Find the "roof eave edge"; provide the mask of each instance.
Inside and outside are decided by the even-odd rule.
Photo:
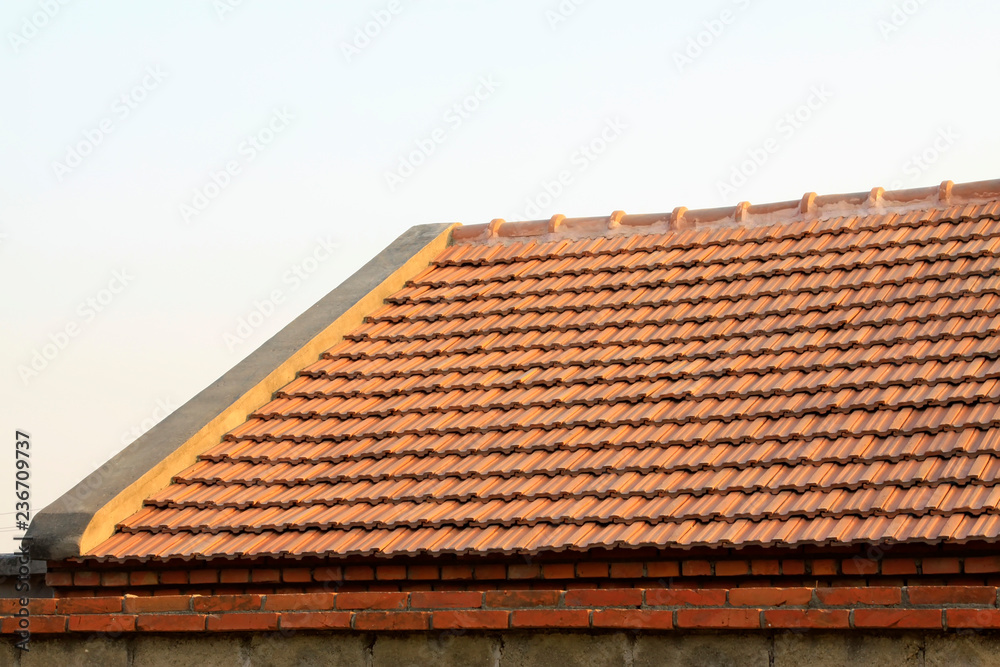
[[[322,352],[338,342],[383,303],[384,299],[429,265],[450,243],[452,229],[460,225],[453,222],[412,226],[353,275],[269,339],[255,351],[36,515],[28,530],[33,558],[61,560],[85,555],[112,534],[117,523],[139,510],[145,497],[169,484],[172,476],[196,462],[196,457],[219,442],[223,435],[243,422],[253,410],[269,401],[276,390],[290,382],[301,368],[317,360]]]

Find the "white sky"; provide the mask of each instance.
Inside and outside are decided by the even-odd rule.
[[[804,192],[836,193],[1000,178],[998,3],[985,0],[836,0],[716,0],[694,3],[628,0],[394,0],[337,2],[240,0],[3,0],[0,15],[0,439],[0,552],[12,548],[15,428],[32,433],[32,506],[40,510],[172,409],[200,391],[335,286],[409,226],[431,222],[483,223],[493,219],[653,212],[800,198]],[[244,340],[234,342],[240,320],[277,289],[282,300]],[[418,165],[410,172],[399,164],[413,152]]]

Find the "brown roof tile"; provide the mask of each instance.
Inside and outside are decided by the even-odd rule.
[[[480,225],[455,229],[454,244],[350,334],[161,490],[89,556],[105,559],[196,557],[505,553],[644,546],[707,547],[998,540],[1000,528],[1000,183],[987,182],[906,191],[806,197],[792,202],[670,214]]]

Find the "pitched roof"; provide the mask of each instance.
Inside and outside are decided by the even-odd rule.
[[[610,547],[708,547],[997,540],[1000,523],[1000,181],[903,191],[803,197],[801,201],[665,214],[479,225],[454,229],[451,245],[356,327],[163,488],[86,555],[107,560],[275,556],[531,553]]]

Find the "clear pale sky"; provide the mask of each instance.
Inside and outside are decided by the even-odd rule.
[[[31,432],[32,506],[39,510],[243,358],[413,224],[462,222],[644,212],[796,199],[808,191],[835,193],[1000,178],[1000,134],[997,130],[1000,4],[983,0],[830,1],[722,0],[695,3],[625,0],[404,0],[356,1],[174,0],[156,3],[118,0],[5,0],[0,11],[0,314],[0,442],[6,442],[0,489],[0,552],[12,548],[15,429]]]

